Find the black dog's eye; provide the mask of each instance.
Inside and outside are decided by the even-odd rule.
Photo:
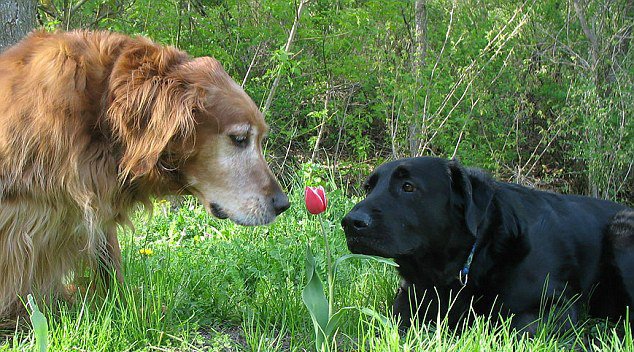
[[[414,185],[408,182],[405,182],[402,186],[402,188],[404,192],[413,192],[415,189]]]
[[[368,183],[364,183],[362,187],[366,194],[370,192],[372,188],[370,184]]]
[[[242,148],[246,147],[248,144],[248,136],[246,135],[230,135],[229,137],[235,146]]]

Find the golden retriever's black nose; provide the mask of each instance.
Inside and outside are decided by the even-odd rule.
[[[286,194],[282,191],[278,192],[273,196],[272,201],[273,207],[276,215],[279,215],[285,211],[290,207],[290,203],[288,198]]]
[[[371,225],[372,220],[369,214],[364,212],[356,211],[352,211],[346,215],[342,220],[342,226],[346,231],[349,230],[359,231],[363,230],[367,228]]]

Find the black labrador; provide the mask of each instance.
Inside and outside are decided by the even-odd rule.
[[[436,321],[438,314],[448,319],[450,325],[456,326],[473,312],[494,317],[514,315],[513,326],[534,334],[542,307],[551,312],[554,302],[562,303],[558,313],[563,327],[575,323],[581,308],[586,306],[590,316],[615,318],[623,317],[634,296],[634,210],[613,202],[581,196],[563,195],[531,189],[520,185],[496,181],[480,170],[465,168],[456,161],[432,157],[418,157],[398,160],[381,165],[368,178],[364,185],[367,195],[341,220],[350,252],[395,258],[402,281],[396,296],[393,309],[406,329],[414,316],[420,321]]]

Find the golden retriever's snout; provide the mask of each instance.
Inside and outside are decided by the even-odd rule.
[[[274,211],[275,215],[278,216],[288,209],[289,209],[290,205],[290,202],[286,194],[278,188],[278,189],[275,193],[272,198],[272,204]]]

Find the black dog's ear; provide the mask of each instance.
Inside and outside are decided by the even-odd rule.
[[[477,232],[477,228],[486,214],[494,194],[494,190],[492,186],[490,177],[480,170],[471,169],[468,174],[466,169],[455,159],[448,162],[450,175],[452,180],[452,195],[462,200],[464,207],[464,216],[466,225],[469,231],[475,236]]]
[[[475,236],[477,232],[477,226],[479,222],[473,199],[473,187],[465,169],[457,160],[453,159],[448,162],[449,174],[451,178],[452,196],[453,203],[462,203],[464,208],[464,215],[465,223],[469,232]]]

